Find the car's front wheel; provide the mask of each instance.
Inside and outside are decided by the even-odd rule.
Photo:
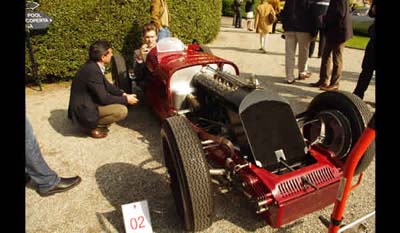
[[[175,201],[178,214],[183,220],[185,231],[200,231],[209,227],[212,223],[213,205],[210,176],[208,167],[200,141],[198,137],[189,124],[188,120],[184,117],[180,116],[176,116],[165,119],[161,132],[162,144],[164,159],[170,178],[170,185]]]

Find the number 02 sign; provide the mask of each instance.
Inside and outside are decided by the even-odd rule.
[[[149,211],[148,206],[148,204],[146,200],[138,202],[132,203],[122,205],[122,209],[124,221],[125,229],[126,233],[153,233],[152,229]]]

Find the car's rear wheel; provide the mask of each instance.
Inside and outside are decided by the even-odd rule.
[[[161,132],[164,159],[170,178],[170,185],[175,201],[178,214],[183,220],[185,231],[200,231],[209,227],[212,223],[213,205],[210,176],[208,167],[200,141],[198,137],[189,124],[188,120],[181,116],[168,117],[164,122]]]
[[[112,79],[115,85],[122,90],[127,93],[132,93],[132,86],[130,78],[129,79],[125,61],[123,57],[123,56],[116,54],[112,56],[111,63],[111,71]]]
[[[365,103],[358,97],[350,93],[341,91],[328,91],[318,95],[313,99],[308,107],[307,111],[299,115],[303,119],[302,128],[303,135],[306,139],[332,151],[338,157],[344,162],[357,141],[363,132],[372,116],[372,114]],[[356,168],[355,175],[365,170],[372,161],[375,154],[375,142],[373,141],[367,149]]]

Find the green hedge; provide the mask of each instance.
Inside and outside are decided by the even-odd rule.
[[[37,1],[41,5],[35,10],[43,12],[54,20],[45,32],[31,36],[35,59],[37,63],[41,80],[45,82],[51,82],[71,79],[79,68],[88,59],[88,48],[93,41],[100,39],[105,39],[111,42],[115,54],[123,54],[127,61],[128,65],[132,64],[132,58],[133,50],[139,47],[142,43],[141,26],[150,21],[150,1],[136,0],[43,0]],[[207,43],[214,39],[218,33],[221,16],[222,5],[220,0],[168,0],[169,9],[171,14],[171,32],[185,43],[189,43],[195,38],[201,43]],[[27,80],[32,80],[32,73],[28,50],[26,50],[26,62],[25,67]]]

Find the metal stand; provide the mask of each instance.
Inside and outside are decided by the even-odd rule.
[[[38,68],[36,63],[34,57],[32,46],[31,38],[30,34],[30,30],[28,29],[27,28],[26,35],[26,41],[28,48],[31,62],[32,66],[33,74],[34,78],[39,86],[39,90],[42,91],[42,88],[40,79],[38,75]]]

